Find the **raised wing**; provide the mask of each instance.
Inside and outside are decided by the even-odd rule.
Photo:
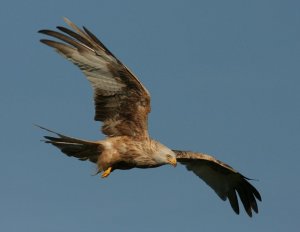
[[[245,177],[228,165],[218,160],[211,156],[205,154],[174,150],[177,157],[177,161],[186,166],[187,170],[192,171],[211,187],[224,202],[228,198],[232,208],[239,215],[239,206],[236,191],[247,213],[251,218],[252,214],[252,210],[258,213],[258,209],[256,199],[261,201],[261,197],[258,191],[246,180],[250,180]]]
[[[150,96],[147,90],[132,72],[115,57],[91,32],[83,26],[83,31],[65,17],[65,22],[75,31],[62,27],[57,27],[61,32],[49,30],[41,30],[38,32],[57,38],[63,42],[59,42],[51,40],[42,39],[41,42],[51,47],[55,48],[55,50],[80,68],[92,85],[94,91],[95,113],[95,121],[103,121],[102,132],[107,135],[111,136],[128,135],[126,136],[141,137],[148,136],[147,125],[148,114],[150,111]]]

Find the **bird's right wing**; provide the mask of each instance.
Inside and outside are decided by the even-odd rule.
[[[251,218],[253,209],[258,214],[258,209],[256,199],[261,201],[261,197],[259,193],[248,181],[249,179],[244,176],[238,172],[228,165],[218,160],[211,156],[205,154],[183,151],[173,150],[176,154],[177,161],[186,166],[187,170],[192,171],[212,188],[222,200],[226,200],[228,198],[233,210],[239,215],[239,206],[236,191],[247,213]]]

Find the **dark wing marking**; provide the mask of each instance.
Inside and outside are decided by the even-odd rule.
[[[150,95],[147,90],[132,72],[115,57],[90,31],[83,27],[83,31],[66,18],[65,21],[74,31],[64,27],[57,27],[60,32],[49,30],[40,30],[39,32],[55,38],[63,42],[42,39],[41,42],[51,47],[55,48],[55,50],[80,68],[92,85],[94,91],[95,113],[95,120],[103,122],[102,130],[105,135],[114,136],[124,135],[142,138],[148,136],[147,125],[148,114],[150,111]]]
[[[252,214],[252,210],[258,213],[258,209],[256,199],[261,201],[261,197],[259,193],[248,181],[249,179],[245,177],[228,165],[218,160],[211,156],[204,154],[184,151],[180,151],[174,150],[177,157],[177,161],[186,166],[187,170],[192,171],[212,188],[222,200],[226,200],[228,198],[232,208],[239,215],[239,206],[236,193],[237,192],[244,207],[247,213],[251,218]]]

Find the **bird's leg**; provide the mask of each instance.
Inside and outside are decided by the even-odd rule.
[[[103,173],[101,177],[104,178],[108,177],[110,175],[112,168],[113,167],[110,167],[106,169]]]

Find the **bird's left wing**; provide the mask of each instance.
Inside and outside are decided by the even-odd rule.
[[[261,201],[261,197],[259,193],[248,181],[249,179],[244,176],[238,172],[228,165],[218,160],[211,156],[205,154],[183,151],[173,150],[176,154],[177,161],[186,166],[187,170],[192,171],[211,187],[223,201],[228,198],[232,208],[239,215],[239,206],[236,191],[247,213],[251,218],[253,209],[258,214],[258,209],[256,199]]]
[[[147,122],[148,113],[150,112],[150,95],[148,91],[131,71],[105,47],[103,43],[99,40],[86,28],[81,29],[69,20],[65,18],[66,22],[73,30],[63,27],[56,27],[60,31],[44,30],[40,30],[39,32],[57,39],[59,41],[42,39],[41,42],[55,49],[60,54],[80,68],[92,85],[94,92],[95,114],[95,121],[103,121],[102,132],[109,136],[116,136],[125,135],[140,138],[148,137]]]

